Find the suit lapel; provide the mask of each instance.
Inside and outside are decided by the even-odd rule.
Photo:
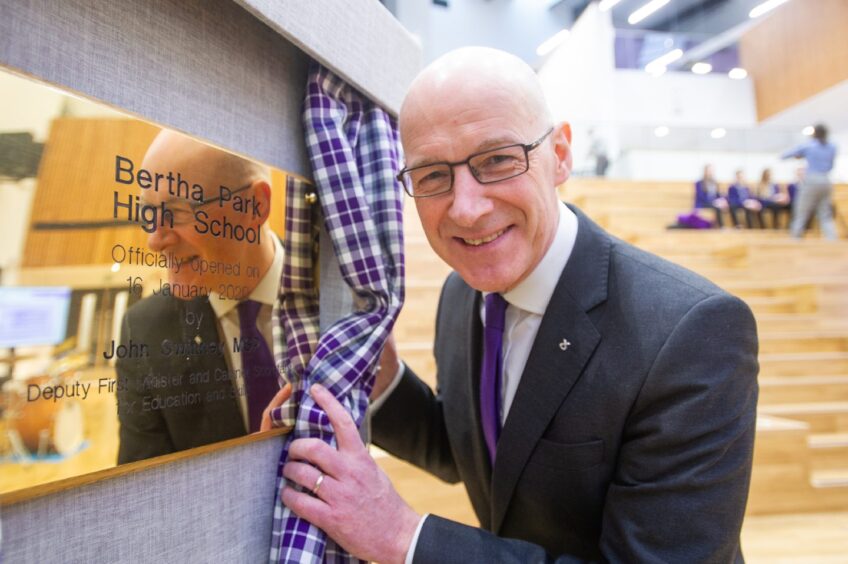
[[[534,448],[579,377],[602,338],[586,313],[606,299],[611,241],[608,236],[578,210],[571,208],[578,215],[578,233],[574,248],[544,315],[498,444],[497,458],[492,476],[492,517],[491,530],[497,533],[501,527],[518,480]]]

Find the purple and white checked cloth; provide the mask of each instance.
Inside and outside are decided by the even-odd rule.
[[[285,368],[293,389],[292,400],[272,414],[275,423],[294,426],[285,443],[279,464],[270,561],[287,563],[358,562],[319,529],[295,515],[280,502],[279,494],[283,481],[282,470],[292,440],[309,437],[322,439],[335,447],[335,439],[329,420],[307,392],[313,383],[323,384],[349,411],[357,425],[362,424],[381,351],[404,301],[404,269],[402,227],[402,190],[394,178],[401,158],[396,120],[318,63],[311,63],[303,116],[307,145],[324,221],[344,279],[363,305],[318,336],[318,300],[313,269],[317,224],[304,195],[309,186],[290,178],[287,188],[286,229],[287,246],[281,294],[280,324],[287,343],[287,358],[276,359]]]

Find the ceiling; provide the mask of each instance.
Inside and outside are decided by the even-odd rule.
[[[701,34],[708,36],[719,34],[745,21],[751,8],[761,3],[764,0],[673,0],[650,16],[635,25],[630,25],[627,21],[628,16],[637,9],[647,3],[647,0],[623,0],[613,8],[613,23],[617,29],[636,29],[669,32]],[[576,17],[589,4],[591,0],[562,0],[552,3],[553,8],[561,4],[571,7]]]

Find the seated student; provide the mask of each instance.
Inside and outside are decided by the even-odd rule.
[[[694,206],[696,215],[698,210],[713,209],[715,217],[715,224],[719,227],[723,227],[722,210],[728,210],[728,203],[725,197],[721,193],[717,184],[714,178],[712,165],[705,165],[702,178],[695,183],[695,199]],[[736,222],[735,215],[730,214],[735,226]]]
[[[768,210],[772,218],[772,225],[773,229],[779,229],[781,224],[780,217],[783,215],[787,217],[787,223],[789,217],[791,208],[790,195],[778,184],[772,182],[770,169],[767,168],[762,171],[761,179],[756,189],[757,198],[760,202],[764,210]]]
[[[743,171],[737,170],[735,174],[735,182],[729,186],[727,197],[731,215],[734,219],[734,225],[738,226],[737,210],[744,210],[746,221],[747,228],[754,228],[755,223],[761,228],[763,228],[762,213],[762,203],[752,195],[751,191],[746,184]]]

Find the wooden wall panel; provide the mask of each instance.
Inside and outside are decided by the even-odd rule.
[[[117,189],[124,202],[128,194],[137,194],[137,187],[114,183],[115,154],[131,158],[137,168],[141,164],[145,151],[160,128],[138,120],[98,118],[57,118],[52,124],[39,171],[23,262],[23,267],[72,266],[112,263],[111,248],[118,242],[126,246],[145,246],[147,235],[138,226],[51,230],[35,229],[38,224],[48,223],[113,221],[113,191]],[[271,229],[282,236],[284,223],[285,172],[272,170],[273,197]]]
[[[848,79],[848,40],[845,35],[848,28],[848,0],[795,0],[782,6],[743,36],[740,42],[740,55],[742,64],[754,81],[756,96],[758,119],[762,121],[828,88]]]

